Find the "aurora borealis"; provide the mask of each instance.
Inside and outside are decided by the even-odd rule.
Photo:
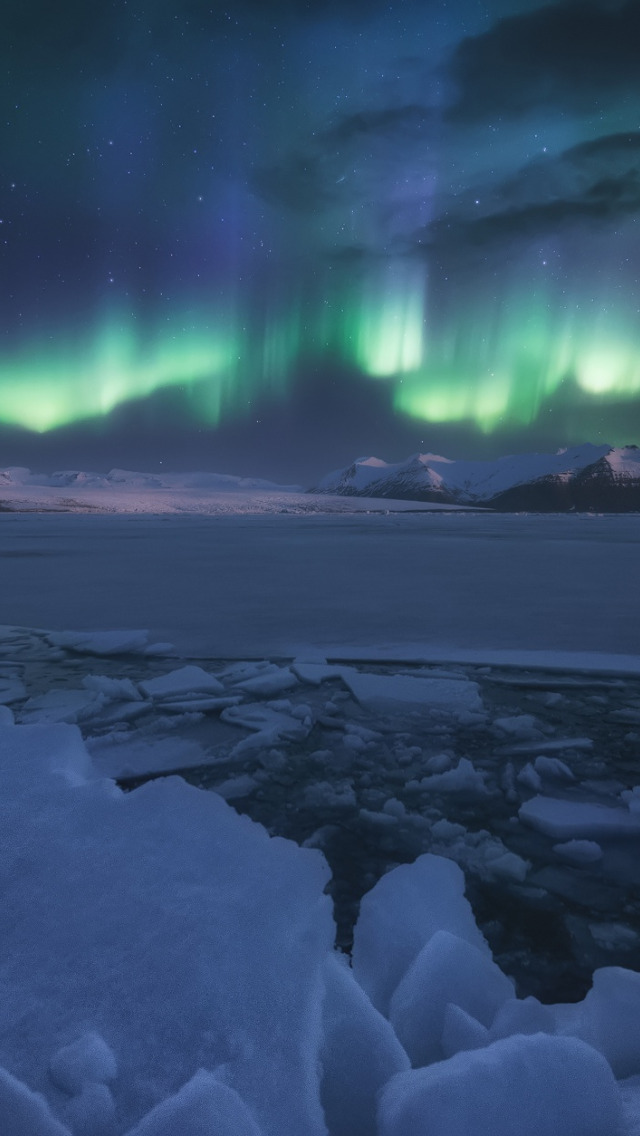
[[[78,0],[64,0],[54,8],[34,0],[8,0],[2,44],[3,101],[1,182],[0,441],[4,462],[94,463],[224,467],[232,472],[306,478],[372,449],[391,459],[422,448],[470,457],[589,441],[634,442],[640,433],[640,81],[637,63],[640,10],[635,0],[541,5],[530,0],[403,0],[384,4],[376,0],[243,0],[227,7],[198,0],[117,0],[96,10]]]

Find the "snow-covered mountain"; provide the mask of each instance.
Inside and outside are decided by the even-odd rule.
[[[201,489],[218,491],[269,490],[300,492],[300,486],[294,485],[283,486],[267,480],[256,478],[244,478],[232,475],[204,472],[180,473],[148,473],[117,469],[113,469],[106,474],[74,470],[57,471],[51,474],[35,473],[24,467],[8,467],[0,470],[0,486],[11,485],[27,485],[76,488],[169,489]]]
[[[433,454],[416,454],[403,462],[391,464],[375,457],[359,458],[347,468],[328,473],[311,492],[438,502],[443,504],[478,505],[506,511],[528,510],[543,511],[591,510],[620,512],[640,510],[640,449],[633,445],[621,448],[588,443],[552,454],[524,454],[505,457],[492,461],[455,461]]]

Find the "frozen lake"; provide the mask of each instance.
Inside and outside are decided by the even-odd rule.
[[[0,514],[0,623],[60,629],[146,628],[154,639],[171,641],[182,654],[207,657],[288,656],[307,651],[390,657],[501,651],[638,653],[638,581],[640,577],[640,521],[636,516],[426,514],[307,516],[294,515],[186,517]]]

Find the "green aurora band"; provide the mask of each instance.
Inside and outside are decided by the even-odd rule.
[[[538,290],[469,304],[462,316],[428,303],[424,271],[413,265],[388,265],[377,277],[351,286],[339,302],[288,306],[287,310],[256,317],[254,313],[224,312],[215,319],[200,309],[157,329],[143,329],[137,320],[110,314],[93,334],[62,340],[47,339],[4,359],[0,365],[0,422],[42,433],[78,422],[101,419],[126,401],[146,398],[165,387],[183,391],[186,415],[212,426],[249,413],[256,398],[283,399],[289,393],[301,360],[339,358],[373,380],[388,382],[393,410],[430,423],[468,423],[484,433],[532,425],[561,388],[579,403],[620,403],[640,395],[639,316],[630,305],[556,303]]]

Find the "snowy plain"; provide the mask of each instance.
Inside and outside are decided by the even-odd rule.
[[[0,1121],[11,1136],[467,1136],[636,1136],[640,1133],[640,661],[637,586],[640,568],[640,526],[636,517],[552,517],[457,514],[248,515],[190,517],[0,513],[0,786],[2,847]]]

